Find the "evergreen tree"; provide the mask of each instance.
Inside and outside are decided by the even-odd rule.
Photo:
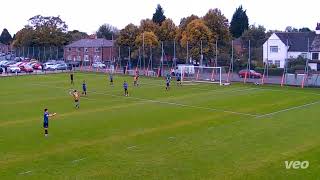
[[[244,31],[248,29],[249,25],[249,22],[248,17],[246,13],[246,10],[243,10],[243,8],[241,5],[240,7],[236,9],[235,13],[233,15],[230,25],[230,31],[234,38],[238,38],[242,35]]]
[[[0,41],[1,43],[9,45],[12,41],[12,37],[6,28],[4,29],[3,30],[0,36]]]
[[[162,23],[166,18],[164,14],[163,8],[162,8],[160,4],[158,4],[156,10],[156,11],[153,15],[152,21],[159,25],[163,24]]]

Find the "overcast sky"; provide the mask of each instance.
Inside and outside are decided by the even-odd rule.
[[[243,5],[247,12],[250,24],[259,24],[263,25],[269,30],[284,30],[286,26],[293,26],[298,28],[307,27],[314,30],[317,22],[320,22],[320,0],[305,0],[301,1],[289,0],[85,0],[5,0],[0,3],[1,8],[0,13],[0,29],[7,28],[12,35],[25,26],[29,18],[39,14],[46,16],[55,16],[60,15],[62,19],[66,22],[70,30],[76,29],[86,32],[90,34],[95,32],[101,24],[108,23],[120,29],[131,22],[138,25],[141,19],[151,18],[155,10],[157,4],[161,4],[164,10],[166,17],[173,19],[176,24],[179,24],[181,18],[194,14],[202,17],[210,8],[219,8],[222,12],[230,21],[235,10],[239,5]]]

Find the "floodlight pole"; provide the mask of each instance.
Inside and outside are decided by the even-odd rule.
[[[250,72],[251,68],[251,40],[249,40],[249,51],[248,64],[248,69]]]
[[[217,67],[218,65],[217,58],[218,60],[218,42],[216,39],[215,46],[215,65],[213,66]]]
[[[189,45],[187,40],[187,55],[186,64],[188,64],[189,58]]]
[[[174,40],[174,59],[173,57],[174,68],[176,68],[176,44]]]
[[[142,54],[143,52],[142,56],[144,57],[142,57],[143,59],[144,71],[146,67],[145,60],[145,49],[144,51],[145,47],[145,36],[143,31],[142,38],[143,43],[142,44],[143,48],[142,52],[143,50]]]

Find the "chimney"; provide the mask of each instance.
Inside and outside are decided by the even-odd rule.
[[[317,35],[320,35],[320,23],[317,23],[316,32]]]

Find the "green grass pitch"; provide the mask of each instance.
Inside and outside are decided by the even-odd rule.
[[[115,75],[115,87],[109,86],[108,76],[94,73],[75,73],[75,88],[81,90],[81,81],[86,80],[88,88],[88,96],[81,98],[80,109],[75,109],[72,98],[68,93],[71,87],[68,74],[11,77],[0,79],[0,179],[165,179],[316,179],[320,177],[320,89],[303,89],[292,87],[264,86],[245,85],[235,83],[230,86],[221,86],[209,84],[201,84],[178,87],[173,80],[171,91],[165,92],[165,81],[161,79],[140,78],[141,87],[132,87],[133,78]],[[48,108],[51,113],[56,112],[57,116],[50,119],[49,136],[44,138],[43,125],[43,108]],[[284,161],[309,161],[309,167],[305,169],[286,169]],[[122,83],[126,79],[129,83],[129,97],[123,97]]]

